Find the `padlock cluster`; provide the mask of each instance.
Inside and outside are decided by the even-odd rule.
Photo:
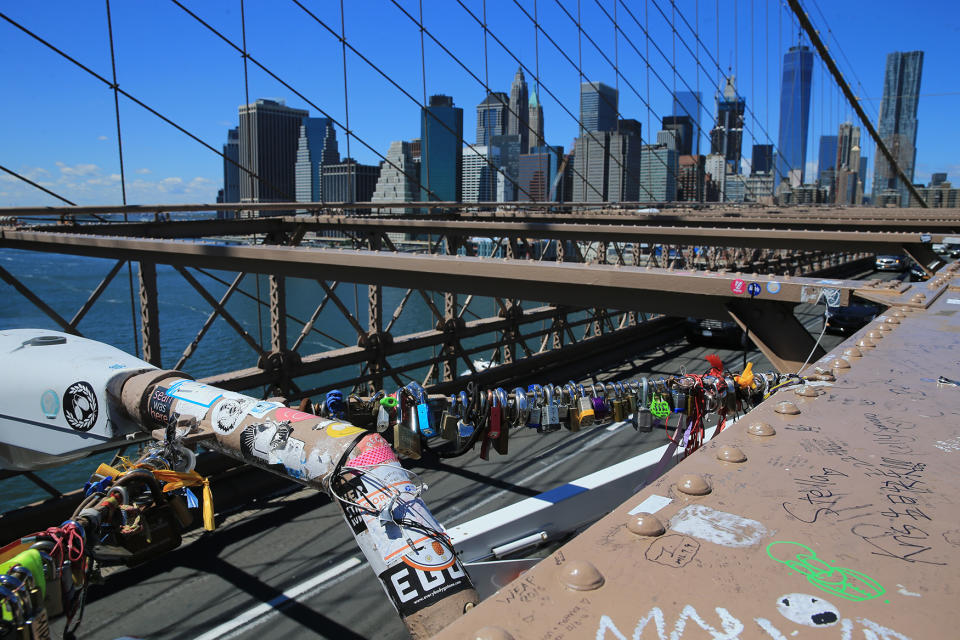
[[[188,507],[199,506],[199,502],[190,490],[190,486],[204,486],[204,525],[212,529],[212,505],[206,480],[192,470],[194,455],[176,440],[147,445],[135,463],[122,459],[114,466],[101,464],[84,487],[84,497],[70,519],[57,526],[25,536],[0,550],[0,557],[14,556],[0,563],[0,637],[49,638],[48,616],[66,615],[65,637],[71,637],[81,619],[88,585],[97,577],[100,565],[137,565],[181,545],[181,533],[193,520]]]
[[[706,426],[716,420],[717,432],[722,431],[728,417],[749,410],[778,388],[790,384],[802,384],[805,380],[794,374],[754,373],[749,363],[742,373],[729,373],[714,355],[707,358],[711,366],[707,373],[590,384],[532,384],[527,387],[482,389],[471,381],[464,390],[449,396],[430,396],[420,384],[412,382],[390,394],[380,391],[368,398],[351,395],[345,404],[339,392],[328,392],[326,400],[313,409],[319,415],[349,420],[353,424],[374,429],[391,439],[398,455],[418,460],[425,450],[443,458],[463,455],[480,445],[479,456],[488,460],[490,448],[502,455],[508,455],[510,432],[526,428],[544,434],[563,430],[574,432],[591,427],[619,422],[631,424],[637,432],[649,432],[662,427],[666,438],[690,454],[702,444]]]

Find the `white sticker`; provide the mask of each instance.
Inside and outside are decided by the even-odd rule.
[[[264,400],[257,401],[257,402],[246,410],[246,415],[251,415],[257,418],[263,418],[272,410],[283,406],[282,404]]]
[[[947,304],[960,304],[960,299],[954,298],[949,298],[946,300]]]
[[[670,498],[654,494],[648,497],[635,507],[628,512],[629,515],[634,515],[641,512],[654,514],[655,513],[672,502]]]
[[[817,287],[803,286],[801,290],[801,294],[800,299],[801,303],[808,303],[815,304],[819,299],[821,290]]]
[[[670,528],[676,532],[686,534],[718,545],[735,548],[752,546],[771,533],[759,522],[730,513],[715,510],[703,505],[690,505],[680,510],[670,521]]]
[[[214,431],[219,434],[223,435],[227,435],[233,432],[242,422],[247,411],[259,401],[241,396],[237,398],[226,398],[217,403],[214,407],[211,420]]]
[[[817,284],[838,285],[843,285],[843,280],[826,279],[817,280]]]
[[[189,404],[195,405],[203,409],[203,415],[217,400],[223,396],[223,392],[219,389],[198,382],[186,380],[181,380],[170,386],[166,392],[168,396],[175,398]]]

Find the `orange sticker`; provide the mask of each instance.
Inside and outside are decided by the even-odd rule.
[[[365,432],[365,430],[361,428],[345,423],[333,422],[326,427],[326,432],[328,436],[336,438],[341,438]]]

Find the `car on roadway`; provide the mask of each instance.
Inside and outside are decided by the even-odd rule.
[[[880,255],[876,257],[875,264],[875,271],[894,271],[898,272],[903,271],[906,267],[906,261],[902,255]]]
[[[848,335],[853,333],[865,326],[881,313],[881,307],[873,303],[865,302],[863,303],[855,303],[844,306],[828,307],[828,311],[825,330],[830,334]]]
[[[685,331],[688,342],[695,345],[702,346],[708,345],[739,349],[743,348],[746,343],[746,335],[737,323],[731,320],[702,319],[687,317],[685,325]]]

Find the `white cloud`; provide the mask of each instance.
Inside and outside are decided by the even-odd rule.
[[[138,174],[143,174],[143,175],[152,173],[151,172],[151,170],[147,168],[140,168],[136,170],[137,175]]]
[[[115,173],[106,174],[97,164],[85,163],[71,165],[61,162],[55,162],[56,174],[43,167],[19,167],[16,171],[58,194],[82,205],[112,205],[121,203],[120,175]],[[191,177],[167,176],[158,180],[152,180],[142,177],[151,173],[149,169],[136,170],[137,177],[131,180],[129,175],[126,186],[128,203],[184,203],[211,202],[215,197],[218,184],[215,180],[200,176]],[[0,174],[3,191],[0,195],[0,207],[62,205],[59,201],[10,175]]]
[[[83,163],[70,166],[58,161],[56,164],[59,168],[61,173],[68,176],[81,176],[96,175],[100,173],[100,168],[95,164]]]
[[[109,139],[108,137],[104,135],[100,135],[97,139],[100,141],[105,141]]]

